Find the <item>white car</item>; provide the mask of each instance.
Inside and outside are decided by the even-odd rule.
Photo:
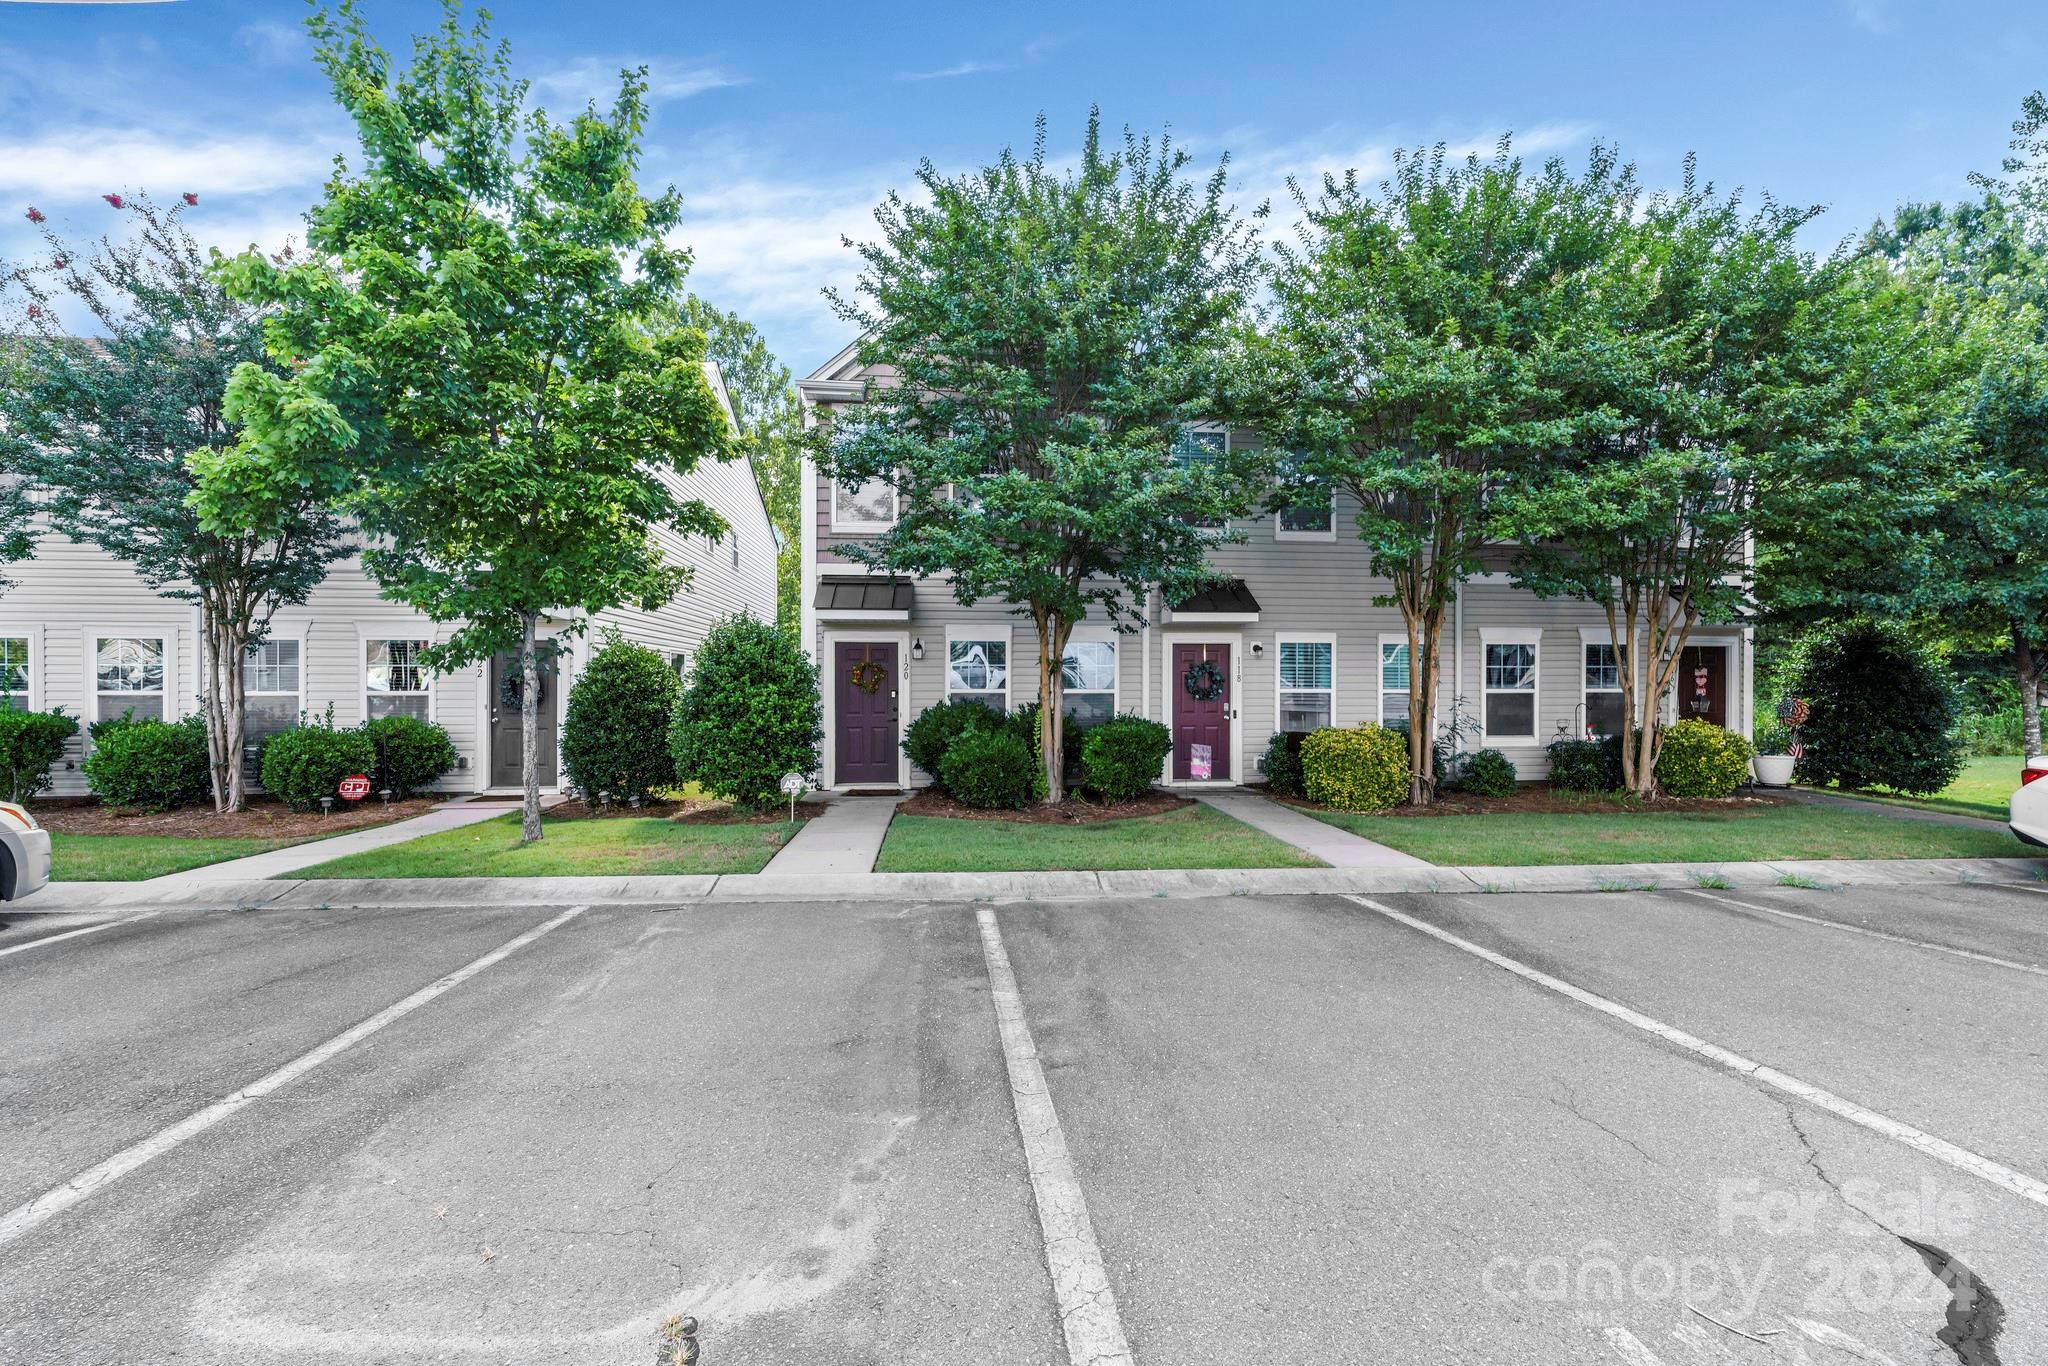
[[[2024,842],[2048,848],[2048,782],[2036,781],[2048,776],[2048,756],[2035,755],[2026,759],[2022,769],[2021,784],[2009,800],[2009,825],[2012,833]]]
[[[47,884],[51,865],[50,836],[25,808],[11,803],[0,802],[0,902],[14,901],[40,890]]]

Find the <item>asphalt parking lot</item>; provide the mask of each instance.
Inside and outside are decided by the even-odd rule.
[[[1116,900],[1102,902],[476,907],[9,916],[0,940],[0,1361],[649,1363],[665,1315],[697,1314],[707,1363],[1068,1363],[1062,1238],[1048,1264],[1041,1112],[1021,1129],[1011,1087],[1021,1057],[1040,1072],[1131,1357],[1142,1362],[2029,1363],[2048,1351],[2048,896],[2025,888]],[[998,1028],[1002,967],[1036,1054]]]

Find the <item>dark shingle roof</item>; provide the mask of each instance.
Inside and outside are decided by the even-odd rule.
[[[1208,614],[1255,614],[1260,612],[1260,605],[1243,579],[1233,579],[1210,587],[1180,602],[1171,605],[1176,616]]]
[[[908,616],[914,606],[914,589],[909,580],[894,577],[850,576],[826,576],[820,578],[813,604],[819,611],[900,612]]]

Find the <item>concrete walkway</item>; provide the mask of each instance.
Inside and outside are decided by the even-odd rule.
[[[138,884],[142,889],[165,890],[195,882],[216,884],[279,877],[348,855],[398,844],[430,834],[475,824],[522,808],[519,800],[449,802],[419,816],[342,835],[316,839],[280,849],[171,874]],[[543,808],[561,803],[561,796],[543,797]]]
[[[871,873],[897,804],[905,798],[901,796],[871,797],[825,795],[826,811],[809,821],[765,867],[762,875],[833,876]]]
[[[1831,807],[1955,827],[2004,832],[2009,829],[2007,821],[1959,813],[1933,810],[1901,804],[1860,799],[1849,796],[1797,787],[1758,789],[1767,793],[1805,804]]]
[[[1196,792],[1200,802],[1293,846],[1334,868],[1357,869],[1419,868],[1432,866],[1423,860],[1356,835],[1315,818],[1299,810],[1250,791]]]

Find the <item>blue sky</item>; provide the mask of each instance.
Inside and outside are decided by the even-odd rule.
[[[2036,4],[1821,0],[1706,5],[1467,3],[967,5],[692,5],[503,0],[491,7],[540,103],[563,108],[614,88],[619,65],[649,65],[657,99],[645,179],[676,184],[686,198],[697,291],[754,319],[792,368],[807,373],[848,339],[818,294],[853,273],[841,235],[864,236],[872,204],[927,156],[944,169],[967,169],[1029,138],[1034,115],[1049,115],[1054,154],[1073,148],[1090,101],[1113,123],[1171,130],[1207,161],[1229,149],[1247,203],[1279,194],[1286,175],[1384,167],[1392,148],[1436,141],[1484,147],[1509,129],[1527,154],[1579,156],[1594,138],[1617,143],[1652,185],[1672,183],[1689,148],[1712,180],[1830,209],[1808,234],[1822,251],[1904,198],[1963,197],[1971,170],[1996,171],[2021,96],[2048,83],[2048,10]],[[317,190],[331,156],[354,146],[308,57],[297,3],[52,3],[0,0],[0,256],[30,249],[23,212],[32,203],[70,229],[101,231],[113,217],[96,196],[111,189],[200,194],[194,229],[225,246],[280,243]],[[369,12],[389,48],[435,19],[427,4],[370,3]]]

